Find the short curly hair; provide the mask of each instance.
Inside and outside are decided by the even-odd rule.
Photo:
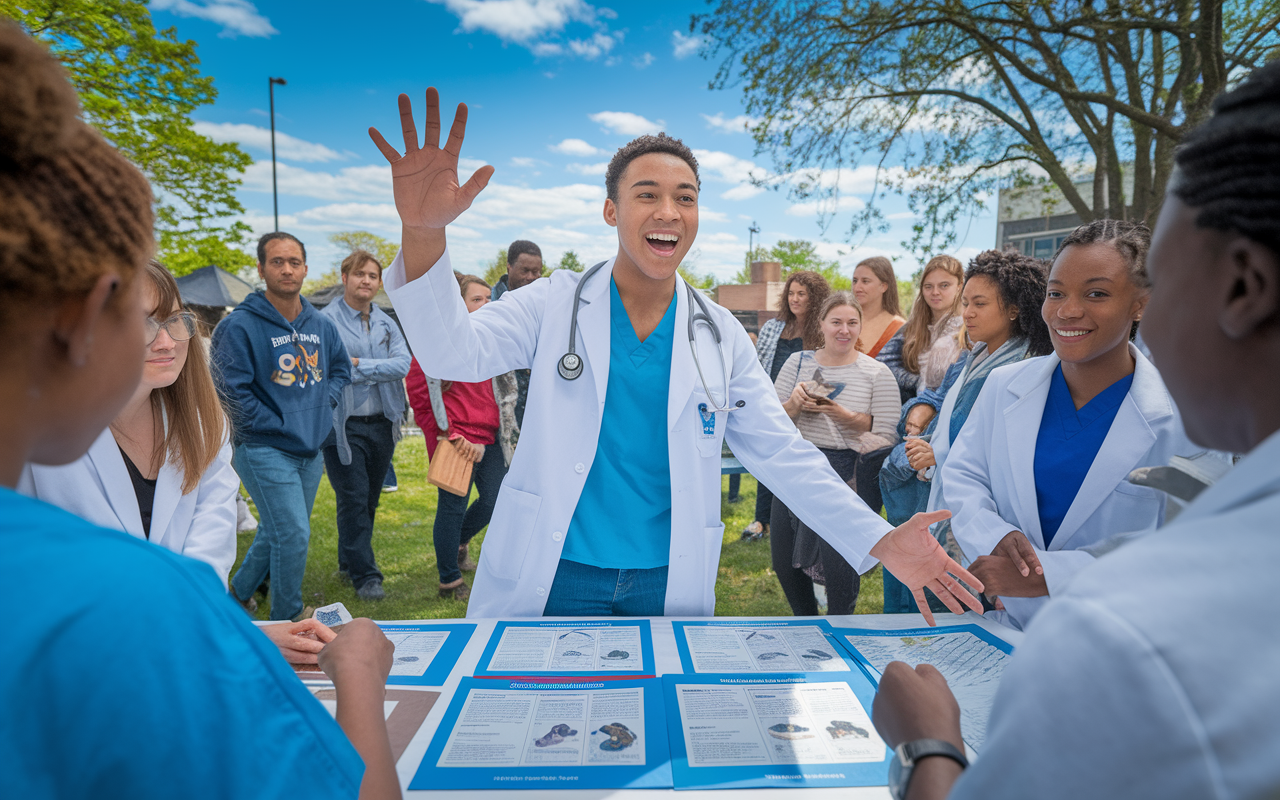
[[[652,153],[662,153],[672,155],[681,159],[692,169],[697,185],[700,191],[700,180],[697,160],[691,149],[680,140],[663,133],[652,135],[644,135],[632,140],[617,151],[609,163],[605,178],[607,197],[616,203],[619,197],[619,183],[627,167],[637,158]]]
[[[1011,324],[1011,337],[1028,339],[1028,356],[1041,356],[1053,352],[1049,331],[1041,312],[1047,293],[1048,266],[1044,261],[1023,254],[1012,249],[1002,251],[993,249],[981,252],[971,260],[965,274],[965,283],[977,276],[985,276],[998,287],[1002,309],[1017,309],[1017,315]]]
[[[20,297],[40,302],[86,294],[105,271],[112,268],[129,284],[149,260],[154,250],[152,195],[145,176],[80,117],[79,101],[61,65],[43,46],[30,38],[15,24],[0,19],[0,163],[0,296],[16,301],[0,307],[0,325],[8,325]]]

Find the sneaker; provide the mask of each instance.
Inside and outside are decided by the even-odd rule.
[[[385,493],[392,493],[398,491],[398,484],[386,484],[382,486],[381,491]]]
[[[459,547],[458,555],[459,569],[463,571],[474,571],[478,568],[478,564],[471,559],[468,545],[464,544]]]
[[[250,617],[256,617],[256,613],[258,608],[258,604],[255,598],[251,597],[246,601],[242,601],[235,595],[234,591],[230,591],[229,594],[245,611]]]
[[[470,588],[466,585],[465,580],[461,578],[454,582],[449,584],[441,584],[439,590],[439,596],[442,598],[450,598],[466,602],[470,594]]]
[[[372,578],[367,581],[360,587],[356,591],[357,596],[362,600],[371,601],[379,601],[385,599],[386,595],[382,587],[382,580],[378,578]]]
[[[745,527],[741,533],[741,540],[746,541],[758,541],[766,537],[768,534],[769,527],[767,523],[762,523],[759,521],[754,521]]]
[[[352,585],[352,580],[347,570],[343,569],[339,569],[332,574],[346,585]]]

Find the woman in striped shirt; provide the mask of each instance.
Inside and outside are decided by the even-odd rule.
[[[774,384],[779,397],[803,437],[822,451],[842,480],[853,479],[860,455],[897,443],[896,425],[902,408],[897,382],[887,366],[859,352],[858,341],[862,326],[862,310],[850,292],[835,292],[826,299],[820,312],[823,347],[793,354],[782,367]],[[852,614],[860,583],[855,569],[775,497],[771,517],[771,553],[773,565],[794,614],[815,616],[819,610],[812,590],[815,579],[826,584],[830,614]]]

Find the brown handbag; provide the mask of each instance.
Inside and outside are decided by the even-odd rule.
[[[465,497],[469,494],[474,463],[467,457],[446,437],[440,436],[434,456],[430,460],[427,481],[443,490],[458,496]]]

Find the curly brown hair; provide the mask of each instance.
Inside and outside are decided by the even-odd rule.
[[[39,304],[88,292],[103,273],[114,268],[127,285],[148,261],[154,249],[152,199],[148,182],[138,170],[79,117],[79,101],[60,63],[15,24],[0,21],[0,164],[0,295],[26,297]],[[13,309],[8,303],[0,313],[0,327],[8,326]]]
[[[665,153],[679,158],[687,163],[692,170],[700,190],[700,180],[697,160],[689,147],[684,144],[682,140],[671,137],[664,133],[653,135],[644,135],[636,138],[619,149],[612,158],[607,168],[605,179],[607,198],[617,203],[619,196],[619,184],[622,176],[628,166],[637,158],[652,153]]]
[[[796,315],[791,311],[788,296],[792,283],[799,283],[808,290],[808,302],[801,324],[804,350],[815,350],[823,346],[824,340],[821,330],[821,315],[820,310],[830,291],[830,286],[822,275],[812,271],[802,270],[791,273],[788,277],[781,293],[778,318],[782,320],[786,327],[798,322]]]

